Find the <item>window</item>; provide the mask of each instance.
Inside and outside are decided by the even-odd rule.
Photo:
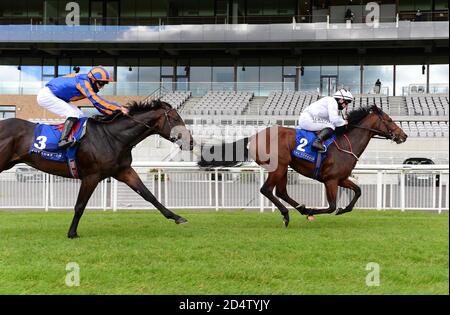
[[[400,96],[409,95],[411,91],[411,93],[426,93],[426,82],[427,78],[426,71],[422,73],[422,65],[397,65],[396,68],[396,86],[395,90],[396,96]]]
[[[195,95],[204,95],[207,91],[211,89],[211,80],[212,66],[194,66],[190,65],[190,88],[194,96]]]
[[[121,59],[118,61],[117,72],[117,95],[138,95],[138,74],[139,70],[137,65],[139,60],[135,59]]]
[[[148,95],[156,91],[160,86],[160,59],[140,58],[140,64],[138,74],[138,82],[139,80],[138,89],[138,95]]]
[[[238,61],[237,74],[237,90],[240,91],[255,91],[255,92],[259,90],[259,59],[242,59]]]
[[[268,59],[263,58],[261,61],[260,74],[260,90],[261,96],[269,95],[270,91],[282,91],[282,73],[283,69],[282,64],[282,60],[277,58],[266,58]]]
[[[379,79],[381,83],[381,88],[380,93],[391,96],[393,95],[393,65],[365,65],[363,72],[363,93],[367,94],[375,92],[374,90],[376,81]]]
[[[0,120],[3,119],[11,118],[15,118],[16,116],[16,110],[15,106],[0,106]]]
[[[343,87],[350,90],[353,93],[359,94],[360,90],[360,66],[339,66],[339,68],[338,83],[339,87]]]
[[[303,67],[304,71],[304,75],[300,77],[300,90],[303,91],[317,91],[318,93],[320,86],[320,66],[305,66]]]
[[[448,93],[449,81],[449,64],[435,64],[430,66],[429,85],[429,93]]]
[[[448,10],[448,0],[435,0],[435,5],[434,9],[437,10]]]
[[[123,25],[132,25],[135,21],[135,16],[136,12],[135,5],[135,1],[133,0],[121,0],[120,5],[120,24]]]

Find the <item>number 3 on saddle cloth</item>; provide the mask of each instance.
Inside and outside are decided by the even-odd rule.
[[[79,146],[79,142],[84,136],[86,132],[86,125],[88,118],[80,118],[73,128],[69,136],[69,140],[75,140],[75,143],[71,147],[63,149],[58,149],[58,144],[64,124],[54,125],[37,124],[34,134],[34,138],[30,148],[30,154],[33,153],[39,154],[43,159],[61,162],[67,162],[71,173],[72,177],[78,178],[78,175],[76,165],[76,156]]]
[[[318,177],[321,164],[326,157],[326,153],[321,153],[312,148],[312,144],[316,138],[316,132],[304,130],[297,127],[296,132],[296,146],[291,154],[296,157],[310,162],[315,163],[314,178],[317,179]],[[335,140],[336,136],[332,134],[332,137],[328,139],[323,143],[326,149]]]

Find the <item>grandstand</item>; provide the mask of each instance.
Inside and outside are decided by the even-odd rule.
[[[16,117],[36,121],[58,123],[63,120],[36,105],[36,93],[50,78],[86,71],[93,65],[103,65],[114,75],[114,82],[101,92],[104,97],[123,104],[149,96],[160,97],[178,110],[195,137],[207,141],[229,140],[251,135],[265,127],[276,124],[294,127],[302,110],[320,97],[329,95],[339,87],[349,88],[355,96],[355,101],[349,109],[376,104],[392,117],[410,135],[406,144],[394,148],[388,142],[376,141],[370,144],[360,163],[401,163],[403,159],[411,156],[431,154],[435,160],[448,163],[449,112],[448,85],[448,5],[446,1],[432,0],[427,4],[397,0],[380,1],[379,28],[364,22],[371,11],[366,9],[366,1],[352,1],[351,5],[338,1],[269,1],[261,2],[222,0],[194,1],[152,0],[78,0],[80,19],[68,20],[64,1],[29,0],[13,4],[9,1],[0,1],[0,118]],[[167,157],[172,145],[150,137],[136,148],[135,154],[138,159],[148,159],[151,153],[159,159]],[[83,100],[76,103],[87,116],[96,113],[89,101]],[[348,8],[355,13],[353,24],[344,20],[344,13]],[[420,21],[414,18],[419,5],[422,13]],[[382,82],[379,88],[374,84],[378,79]]]

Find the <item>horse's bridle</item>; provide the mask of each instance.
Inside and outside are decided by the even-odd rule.
[[[153,130],[155,130],[155,128],[142,121],[139,120],[128,114],[124,115],[129,118],[135,122],[144,126],[148,129]],[[169,109],[164,111],[165,119],[165,123],[167,123],[169,127],[169,130],[172,130],[172,125],[170,121],[169,115],[167,114],[176,109],[172,108],[171,108]],[[169,141],[174,142],[175,142],[179,139],[175,137],[169,137]]]
[[[370,131],[375,133],[375,136],[372,138],[382,139],[386,139],[390,140],[395,141],[397,140],[397,136],[393,133],[398,127],[394,128],[396,129],[391,129],[388,124],[383,118],[383,111],[379,108],[377,106],[377,109],[373,111],[377,114],[378,118],[378,127],[382,122],[388,131],[388,133],[383,133],[376,129],[365,127],[363,127],[359,125],[350,125],[353,127]]]

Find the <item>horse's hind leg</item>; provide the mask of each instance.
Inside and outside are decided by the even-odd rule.
[[[0,140],[0,172],[7,170],[14,166],[17,163],[11,161],[13,154],[13,141],[9,141],[8,143],[4,143],[2,144]]]
[[[286,227],[288,226],[289,222],[289,211],[273,194],[273,190],[276,185],[278,185],[278,182],[283,175],[283,173],[277,170],[277,171],[269,173],[268,177],[264,184],[263,185],[260,190],[260,192],[270,200],[280,211],[283,216],[283,220]]]
[[[357,201],[361,195],[361,190],[359,186],[354,183],[354,182],[347,178],[339,182],[339,186],[353,190],[355,194],[353,198],[350,202],[345,209],[340,208],[336,211],[336,215],[339,215],[352,211],[353,208]]]
[[[282,178],[279,180],[276,186],[276,191],[275,193],[277,197],[283,200],[300,212],[303,216],[308,214],[305,212],[301,212],[301,208],[299,203],[294,200],[288,195],[287,188],[287,175],[288,175],[287,171],[286,171]]]

